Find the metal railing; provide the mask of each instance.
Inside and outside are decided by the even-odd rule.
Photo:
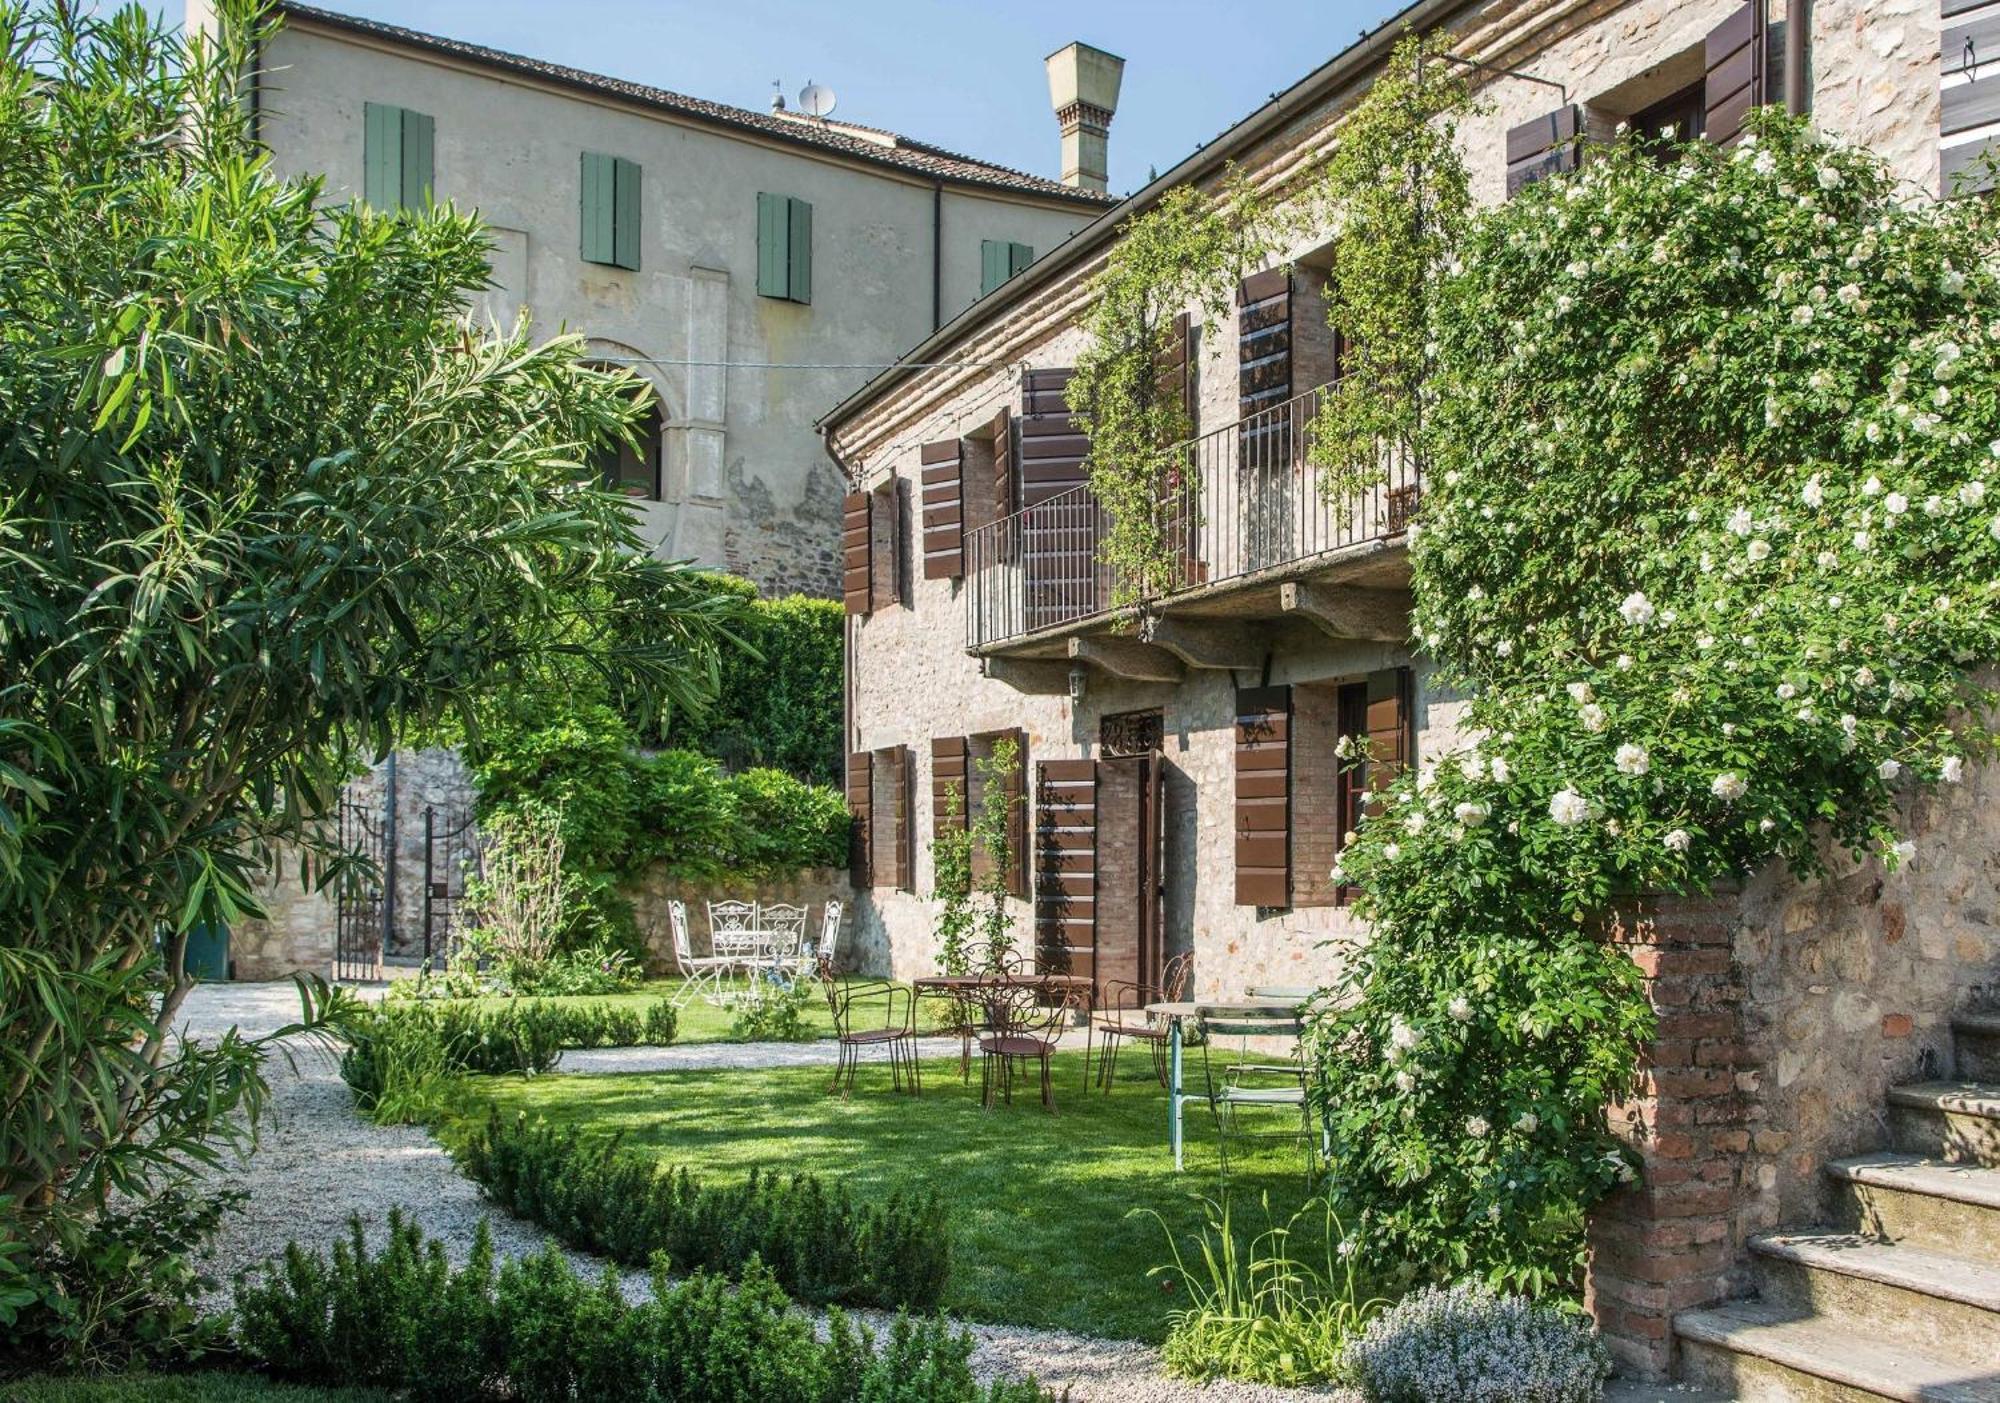
[[[1328,494],[1327,471],[1309,461],[1310,434],[1327,386],[1318,387],[1249,418],[1210,431],[1174,447],[1182,465],[1181,480],[1159,503],[1165,540],[1186,542],[1171,595],[1259,573],[1404,532],[1418,504],[1422,483],[1416,462],[1399,448],[1385,447],[1366,485]],[[1088,619],[1111,610],[1116,580],[1100,556],[1110,519],[1086,486],[1071,489],[966,533],[967,647],[974,650]]]

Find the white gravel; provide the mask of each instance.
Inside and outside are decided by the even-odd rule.
[[[255,1152],[215,1180],[249,1193],[242,1207],[227,1218],[206,1267],[224,1284],[212,1304],[224,1305],[233,1274],[281,1254],[288,1240],[324,1248],[357,1213],[373,1241],[395,1207],[461,1260],[482,1217],[489,1220],[497,1252],[512,1256],[538,1251],[546,1240],[538,1230],[488,1206],[427,1132],[417,1127],[377,1127],[358,1114],[330,1056],[312,1051],[298,1053],[295,1069],[278,1060],[270,1068],[273,1091]],[[982,1376],[1034,1374],[1043,1384],[1079,1403],[1269,1403],[1342,1397],[1334,1390],[1293,1390],[1225,1382],[1194,1386],[1162,1375],[1156,1351],[1141,1344],[1024,1328],[968,1324],[977,1344],[974,1362]],[[568,1053],[564,1072],[618,1072],[706,1066],[831,1065],[832,1049],[826,1045],[748,1044]],[[274,1029],[297,1017],[297,996],[289,983],[204,985],[190,996],[179,1019],[191,1037],[214,1036],[233,1024],[248,1034]],[[602,1260],[571,1252],[579,1269],[594,1275],[603,1270]],[[627,1291],[636,1294],[647,1289],[642,1274],[626,1273]],[[936,1040],[941,1049],[956,1052],[955,1040]]]

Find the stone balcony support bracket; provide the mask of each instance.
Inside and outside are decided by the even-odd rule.
[[[1257,630],[1240,625],[1232,627],[1149,614],[1141,623],[1139,635],[1141,642],[1165,649],[1190,668],[1224,670],[1253,670],[1261,667],[1267,646]]]
[[[1302,581],[1285,583],[1281,588],[1281,607],[1286,614],[1306,619],[1334,638],[1396,642],[1407,642],[1413,598],[1409,591],[1326,585]]]
[[[1181,660],[1166,649],[1128,638],[1080,637],[1069,639],[1068,652],[1072,661],[1091,665],[1112,676],[1133,681],[1179,683],[1185,675],[1185,668]]]

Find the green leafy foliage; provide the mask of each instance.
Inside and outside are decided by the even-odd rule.
[[[818,986],[805,980],[784,981],[773,978],[754,978],[747,993],[740,995],[729,1031],[730,1039],[738,1041],[803,1041],[818,1037],[818,1031],[805,1019],[805,1009],[818,993]]]
[[[488,281],[489,241],[477,220],[444,207],[409,218],[321,202],[317,180],[279,178],[248,130],[239,84],[256,51],[258,14],[228,3],[220,45],[171,36],[145,9],[47,4],[0,9],[0,596],[0,1261],[50,1264],[91,1254],[103,1204],[152,1201],[251,1136],[264,1095],[264,1038],[177,1039],[188,931],[259,914],[254,893],[275,851],[305,849],[315,880],[342,875],[327,817],[347,777],[408,734],[474,707],[477,697],[562,655],[596,671],[616,698],[696,704],[712,685],[714,647],[739,606],[642,550],[626,502],[577,478],[603,439],[631,433],[633,377],[586,368],[578,338],[469,334],[461,314]],[[307,985],[303,1020],[280,1037],[337,1028],[346,1002]],[[6,1299],[49,1286],[15,1277]]]
[[[816,785],[836,785],[840,782],[844,632],[844,610],[840,601],[800,594],[760,600],[752,584],[722,577],[747,600],[747,613],[738,630],[743,645],[722,654],[717,700],[700,713],[676,712],[662,736],[655,728],[639,727],[642,739],[696,750],[720,760],[730,770],[768,767]]]
[[[970,1372],[971,1339],[943,1322],[897,1317],[883,1346],[835,1309],[824,1340],[790,1301],[770,1270],[752,1257],[734,1282],[704,1271],[673,1281],[664,1255],[653,1259],[650,1295],[630,1303],[611,1268],[595,1285],[579,1277],[557,1248],[497,1266],[484,1223],[465,1266],[452,1268],[440,1244],[394,1214],[382,1250],[371,1255],[358,1218],[327,1255],[289,1246],[284,1260],[237,1284],[237,1332],[246,1358],[280,1378],[327,1384],[368,1384],[404,1391],[418,1403],[566,1403],[576,1399],[644,1398],[712,1403],[1039,1403],[1045,1396],[1031,1380],[979,1386]]]
[[[1113,570],[1114,604],[1124,606],[1158,596],[1184,584],[1185,530],[1201,504],[1184,455],[1173,450],[1193,432],[1179,391],[1161,384],[1160,366],[1171,350],[1175,316],[1192,306],[1216,323],[1228,316],[1236,284],[1267,256],[1273,244],[1263,201],[1233,174],[1219,197],[1186,185],[1170,191],[1150,210],[1127,221],[1091,286],[1092,301],[1083,323],[1089,342],[1079,356],[1066,397],[1090,441],[1086,463],[1092,496],[1109,518],[1099,557]]]
[[[1436,359],[1425,424],[1426,504],[1413,547],[1417,636],[1470,698],[1466,748],[1399,782],[1340,859],[1374,933],[1317,1033],[1320,1080],[1340,1148],[1339,1202],[1374,1251],[1438,1281],[1471,1274],[1537,1292],[1577,1282],[1587,1209],[1634,1173],[1604,1110],[1633,1086],[1638,1051],[1654,1026],[1635,967],[1604,930],[1639,892],[1703,892],[1780,862],[1801,878],[1823,873],[1836,849],[1892,872],[1917,857],[1905,825],[1919,788],[1956,782],[1989,747],[1993,694],[1968,668],[1999,655],[2000,280],[1989,204],[1909,202],[1879,160],[1765,112],[1733,151],[1694,142],[1665,160],[1629,139],[1471,222],[1457,264],[1430,297]]]
[[[496,1109],[459,1152],[460,1165],[497,1204],[549,1230],[567,1244],[636,1267],[663,1253],[679,1267],[738,1275],[753,1261],[802,1300],[932,1311],[941,1303],[950,1272],[950,1236],[942,1200],[934,1194],[914,1200],[895,1193],[880,1203],[857,1203],[840,1184],[829,1186],[811,1174],[780,1176],[753,1171],[743,1184],[720,1189],[704,1185],[686,1168],[665,1169],[610,1137],[593,1137],[503,1117]]]

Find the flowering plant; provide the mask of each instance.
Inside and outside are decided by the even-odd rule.
[[[1328,1114],[1341,1143],[1341,1209],[1376,1249],[1438,1279],[1472,1273],[1532,1291],[1573,1285],[1581,1267],[1585,1211],[1635,1169],[1607,1125],[1606,1106],[1633,1088],[1637,1055],[1653,1024],[1636,967],[1602,935],[1621,902],[1640,892],[1702,892],[1779,860],[1801,878],[1821,873],[1837,849],[1893,871],[1916,854],[1901,821],[1910,785],[1960,781],[1966,758],[1986,751],[1992,696],[1970,669],[2000,655],[2000,245],[1984,202],[1911,203],[1876,158],[1765,112],[1733,151],[1693,142],[1667,161],[1627,140],[1471,221],[1458,259],[1429,302],[1436,367],[1425,389],[1426,504],[1412,543],[1416,637],[1469,698],[1465,750],[1399,782],[1340,857],[1374,937],[1351,964],[1344,998],[1315,1025]]]

